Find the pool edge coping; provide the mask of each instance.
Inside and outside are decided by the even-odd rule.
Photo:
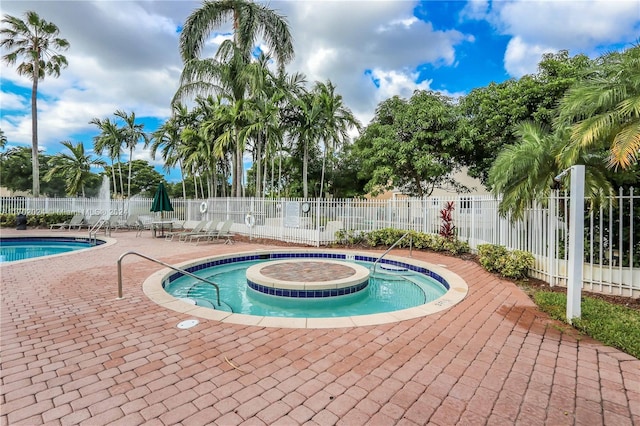
[[[105,236],[101,236],[97,238],[105,243],[98,245],[62,253],[51,255],[35,257],[31,258],[8,262],[0,262],[0,267],[5,267],[23,264],[29,262],[31,262],[76,254],[90,250],[95,250],[108,247],[118,242],[116,238]],[[63,236],[58,233],[49,232],[42,234],[26,234],[17,236],[13,234],[8,236],[4,236],[0,232],[0,237],[9,239],[10,238],[73,238],[90,239],[89,235],[80,235],[76,233],[71,233]]]
[[[224,323],[267,327],[303,329],[342,328],[387,324],[427,316],[447,309],[462,301],[468,293],[469,289],[468,284],[459,275],[452,272],[444,265],[431,263],[411,258],[388,255],[384,258],[423,267],[438,274],[448,282],[449,288],[445,294],[433,301],[415,307],[383,313],[342,317],[320,318],[298,318],[259,316],[226,312],[193,305],[173,296],[166,292],[162,286],[163,281],[174,271],[169,268],[163,268],[152,274],[143,281],[142,286],[143,293],[153,302],[172,311],[190,315],[198,318],[214,320]],[[214,259],[231,258],[250,254],[279,253],[347,253],[379,257],[380,253],[361,251],[326,249],[260,249],[215,256],[208,256],[179,263],[173,266],[183,269]]]

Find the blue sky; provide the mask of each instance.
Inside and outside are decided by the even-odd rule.
[[[268,5],[287,17],[293,34],[296,57],[286,70],[305,73],[309,82],[331,80],[346,103],[364,124],[369,122],[378,103],[394,95],[409,97],[415,89],[432,89],[454,97],[464,95],[474,88],[535,72],[541,54],[566,49],[573,55],[582,53],[595,57],[606,51],[622,49],[640,41],[640,0],[450,1],[377,1],[271,0]],[[134,111],[148,131],[152,131],[169,116],[171,99],[178,85],[181,65],[178,49],[178,31],[188,14],[202,4],[198,1],[145,0],[135,1],[50,0],[46,1],[2,0],[2,15],[22,16],[26,10],[34,10],[43,18],[55,23],[72,47],[65,53],[70,65],[57,80],[48,76],[39,86],[39,146],[49,155],[62,150],[61,141],[83,142],[89,151],[97,129],[88,122],[93,118],[112,118],[115,110]],[[9,146],[30,146],[30,80],[17,75],[14,68],[2,63],[0,77],[0,127],[7,137]],[[212,34],[204,53],[210,56],[231,30],[228,26]],[[152,159],[141,145],[134,153],[134,158],[150,160],[161,172],[161,158]],[[176,171],[167,177],[171,182],[180,178]]]

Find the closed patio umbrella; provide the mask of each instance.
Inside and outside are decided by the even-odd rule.
[[[160,183],[155,193],[154,197],[150,211],[155,212],[161,212],[161,218],[163,218],[163,212],[168,211],[174,211],[167,192],[165,187],[163,183]]]

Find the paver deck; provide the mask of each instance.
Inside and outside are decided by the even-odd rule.
[[[192,317],[159,307],[142,293],[141,282],[160,267],[146,260],[132,256],[123,261],[124,299],[117,299],[117,258],[123,253],[133,249],[171,264],[210,255],[268,247],[239,242],[234,245],[195,245],[135,236],[135,232],[114,232],[116,244],[66,256],[45,258],[1,267],[1,425],[70,424],[148,424],[355,425],[420,424],[617,425],[640,425],[640,360],[579,334],[539,312],[526,295],[513,284],[495,277],[473,263],[431,253],[412,252],[414,258],[446,266],[467,281],[470,294],[459,304],[430,316],[389,324],[365,327],[325,329],[286,329],[236,325],[201,319],[199,325],[183,331],[175,325]],[[1,230],[1,235],[24,235],[25,231]],[[393,255],[409,255],[399,249]],[[27,232],[44,235],[51,231]]]

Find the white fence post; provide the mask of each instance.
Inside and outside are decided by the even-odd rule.
[[[581,314],[581,290],[583,278],[584,250],[584,191],[585,169],[585,165],[573,165],[571,169],[569,227],[569,261],[568,266],[567,297],[566,317],[570,324],[574,318],[580,318]]]

